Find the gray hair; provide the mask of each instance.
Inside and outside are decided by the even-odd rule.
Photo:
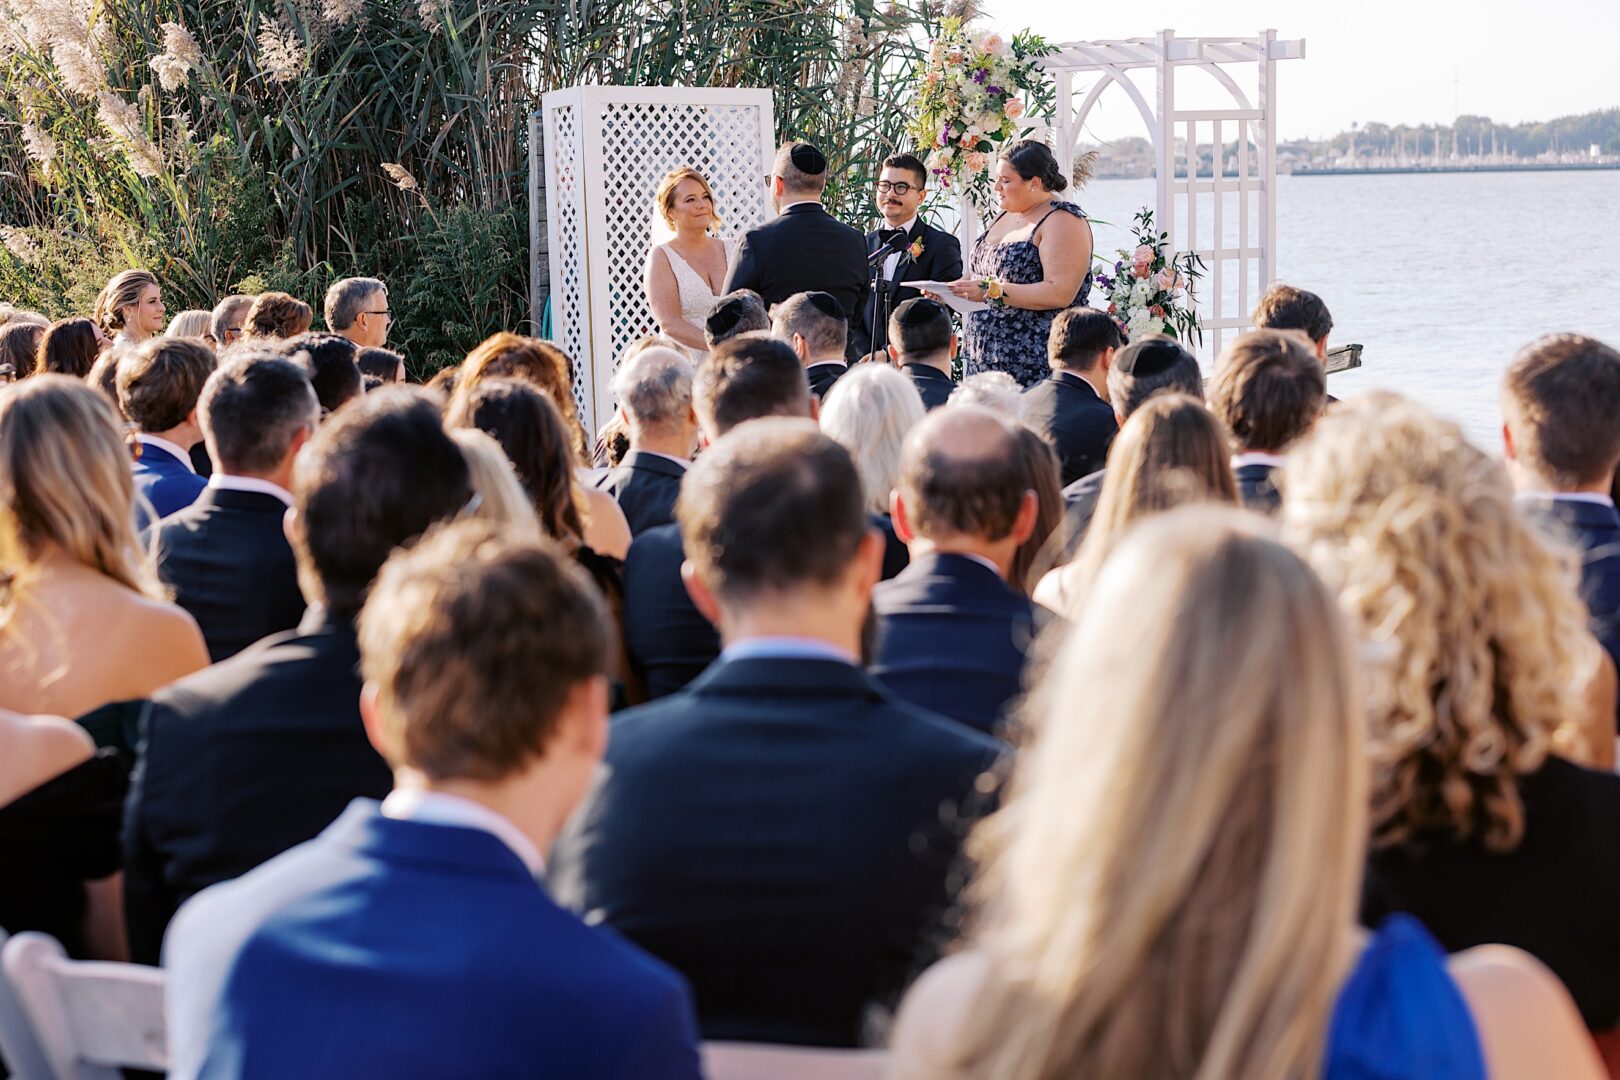
[[[1021,387],[1011,375],[1001,371],[987,371],[965,377],[962,382],[950,395],[947,401],[948,406],[975,406],[987,409],[1013,422],[1022,422],[1024,403]]]
[[[888,363],[858,364],[831,387],[820,413],[821,430],[850,453],[861,481],[864,502],[869,513],[888,514],[891,492],[898,486],[902,450],[907,434],[927,413],[913,381]]]
[[[243,330],[242,323],[254,300],[252,296],[238,294],[225,297],[213,309],[211,315],[211,332],[220,349],[227,345],[227,332],[234,322],[238,331]]]
[[[612,379],[612,393],[634,426],[642,428],[660,429],[679,422],[692,408],[694,368],[683,354],[667,347],[655,346],[640,351],[623,363]]]
[[[847,343],[849,327],[847,319],[829,314],[814,302],[812,293],[805,292],[792,295],[771,308],[772,336],[790,343],[793,336],[797,335],[804,339],[812,357],[832,356],[843,357]]]
[[[212,335],[212,312],[198,309],[183,311],[173,317],[164,336],[190,338],[201,338]]]
[[[386,295],[387,286],[377,278],[343,278],[330,286],[324,298],[324,317],[329,330],[337,332],[349,329],[353,325],[365,302],[379,292]]]

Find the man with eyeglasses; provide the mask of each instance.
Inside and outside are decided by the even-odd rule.
[[[329,330],[350,340],[358,348],[380,348],[385,345],[392,319],[386,286],[380,280],[372,278],[344,278],[334,283],[327,291],[324,303],[324,315]]]
[[[918,214],[927,194],[928,171],[922,161],[910,154],[898,154],[884,160],[876,187],[876,204],[884,224],[866,235],[870,265],[871,294],[856,318],[852,338],[866,356],[885,349],[888,317],[901,304],[922,295],[915,289],[900,285],[905,281],[956,281],[963,275],[961,245],[953,234],[930,226]]]

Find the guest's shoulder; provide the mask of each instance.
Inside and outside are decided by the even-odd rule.
[[[981,952],[970,950],[947,957],[928,968],[908,990],[897,1015],[890,1042],[891,1070],[889,1075],[897,1080],[954,1080],[962,1075],[954,1068],[953,1039],[968,1026],[969,1015],[990,973],[988,960]]]
[[[872,728],[908,745],[906,760],[919,763],[931,757],[942,763],[981,769],[1003,756],[1008,748],[999,739],[964,724],[911,704],[891,695],[886,695],[884,703],[877,707]]]

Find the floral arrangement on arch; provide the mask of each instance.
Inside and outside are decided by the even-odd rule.
[[[908,131],[918,147],[927,152],[927,166],[939,190],[966,191],[982,214],[990,203],[989,155],[1001,144],[1030,130],[1020,127],[1019,120],[1051,92],[1037,60],[1054,50],[1041,36],[1025,30],[1009,39],[994,32],[969,31],[960,18],[948,17],[942,20],[939,36],[931,42],[913,102],[915,116]]]
[[[1196,253],[1188,252],[1166,256],[1168,233],[1154,231],[1152,210],[1144,208],[1135,215],[1136,247],[1120,250],[1111,272],[1106,269],[1096,274],[1094,280],[1108,297],[1107,313],[1114,317],[1131,341],[1147,334],[1164,334],[1179,340],[1203,342],[1193,294],[1194,282],[1203,275],[1204,263]]]

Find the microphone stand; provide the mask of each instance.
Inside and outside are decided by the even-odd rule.
[[[868,357],[876,351],[876,341],[879,333],[878,314],[878,295],[882,290],[884,300],[883,311],[884,318],[883,327],[886,345],[886,323],[889,312],[890,296],[882,287],[885,283],[883,275],[883,264],[888,256],[897,252],[905,239],[906,234],[902,233],[882,245],[868,257],[869,265],[874,268],[871,316],[872,321],[869,337]]]

